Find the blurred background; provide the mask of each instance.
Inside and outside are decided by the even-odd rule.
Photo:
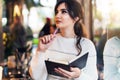
[[[14,32],[13,27],[16,23],[15,19],[17,19],[17,22],[20,23],[24,30],[25,34],[25,43],[26,41],[27,46],[23,46],[25,49],[22,53],[24,52],[30,54],[29,57],[30,55],[35,53],[35,50],[37,46],[38,42],[38,38],[43,35],[42,30],[48,20],[50,21],[50,26],[54,26],[54,7],[58,0],[0,0],[0,62],[7,62],[9,57],[13,52],[10,47],[10,40],[12,40],[11,33],[11,31]],[[104,67],[103,60],[103,51],[106,40],[113,36],[118,35],[120,35],[120,25],[119,20],[120,22],[120,17],[119,12],[120,14],[120,9],[119,0],[76,0],[79,1],[81,3],[84,11],[84,22],[88,32],[88,38],[92,40],[94,43],[96,47],[97,53],[97,64],[99,76],[99,80],[103,80],[103,65]],[[20,34],[22,35],[22,41],[24,37],[24,34]],[[13,49],[15,53],[16,50]],[[14,33],[12,34],[16,34],[18,33]],[[17,30],[20,31],[20,29]],[[19,53],[19,48],[18,51]]]

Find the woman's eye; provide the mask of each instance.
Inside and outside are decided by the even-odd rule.
[[[55,11],[55,15],[57,15],[59,13],[64,14],[69,12],[65,9],[64,9],[60,11]]]
[[[67,10],[63,10],[62,13],[65,14],[63,13],[68,13],[68,11]]]

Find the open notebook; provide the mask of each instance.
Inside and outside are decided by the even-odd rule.
[[[63,76],[55,72],[54,69],[59,67],[64,69],[70,71],[70,67],[77,67],[81,69],[85,67],[86,65],[87,60],[88,56],[88,51],[87,53],[80,57],[75,58],[75,59],[70,62],[61,62],[49,60],[45,60],[46,67],[48,72],[48,74],[59,76],[62,76],[63,78]]]

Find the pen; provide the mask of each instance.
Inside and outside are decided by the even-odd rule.
[[[58,32],[58,28],[56,28],[53,34],[54,35]]]

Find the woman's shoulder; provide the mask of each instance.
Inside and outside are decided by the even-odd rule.
[[[83,49],[86,49],[84,50],[89,49],[87,50],[95,49],[95,45],[94,44],[90,39],[82,37],[80,43]]]
[[[86,44],[93,44],[93,40],[92,42],[90,39],[83,37],[82,37],[80,42]]]
[[[82,51],[85,52],[89,52],[89,56],[95,56],[96,55],[96,51],[94,43],[89,39],[84,37],[82,37],[81,40],[80,44],[81,42]]]

